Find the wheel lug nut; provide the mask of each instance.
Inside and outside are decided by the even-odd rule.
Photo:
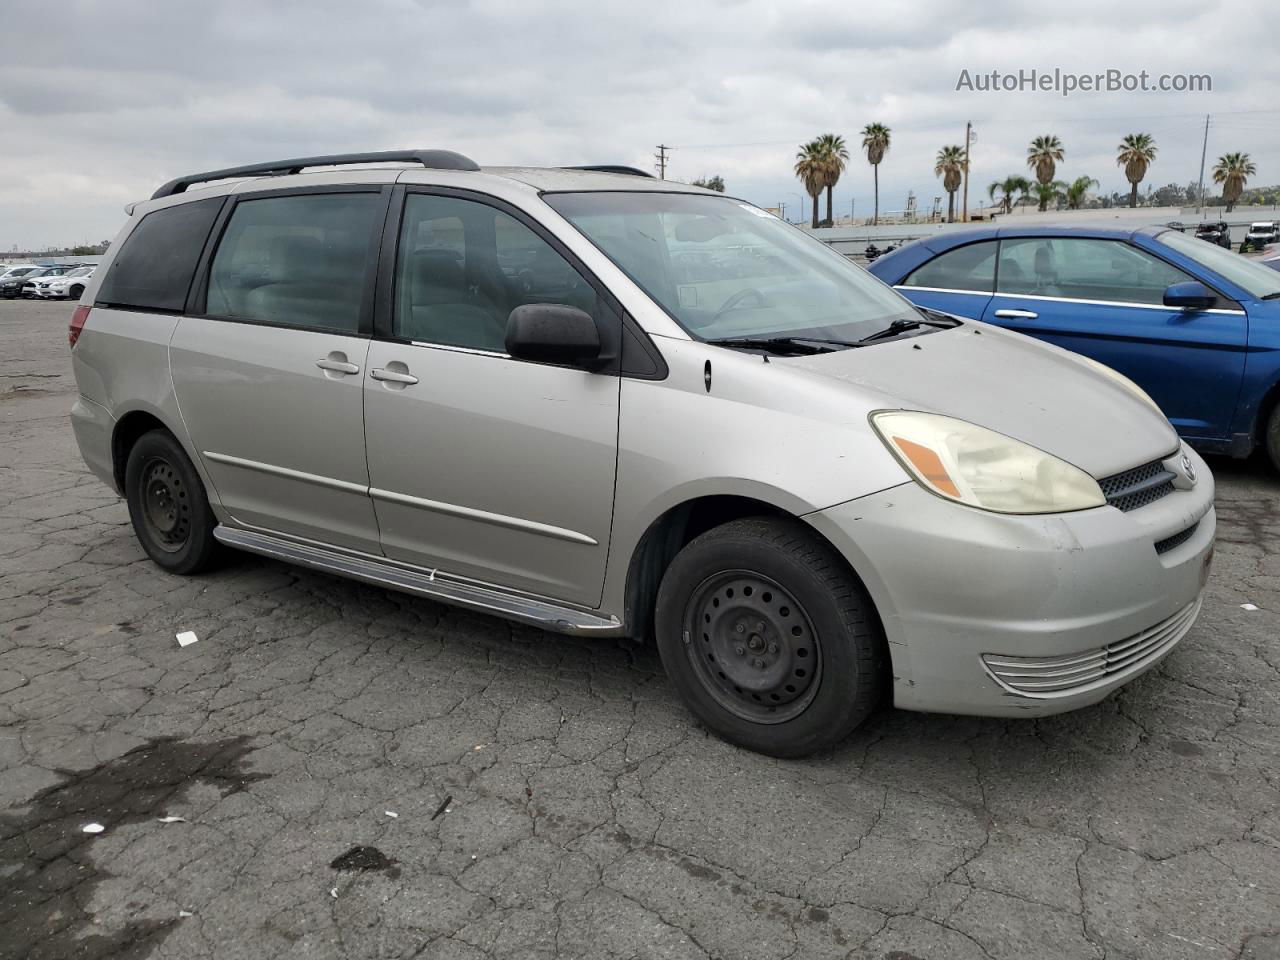
[[[768,647],[769,654],[777,654],[779,649],[777,644],[771,642]]]
[[[758,669],[763,669],[765,665],[763,660],[759,658],[755,658],[752,665]]]
[[[739,656],[745,655],[745,648],[741,645],[737,645],[735,648],[735,653]]]
[[[756,626],[756,631],[759,633],[763,633],[765,629],[765,624],[761,621],[757,621]]]
[[[745,633],[745,625],[739,622],[735,627],[735,632],[740,634]]]

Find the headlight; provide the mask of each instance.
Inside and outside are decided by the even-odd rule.
[[[917,482],[936,495],[981,509],[1007,514],[1042,514],[1081,510],[1106,505],[1106,500],[1096,480],[1077,467],[1032,446],[968,422],[941,415],[908,411],[881,411],[872,415],[871,423],[887,446]]]
[[[1149,405],[1163,417],[1163,412],[1155,402],[1145,391],[1129,378],[1110,367],[1103,364],[1089,357],[1080,355],[1080,359],[1084,361],[1093,368],[1127,389],[1135,396]]]

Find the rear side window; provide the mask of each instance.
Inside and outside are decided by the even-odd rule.
[[[997,245],[995,241],[984,241],[963,246],[946,252],[918,268],[902,284],[908,287],[923,287],[991,293],[994,288],[994,275]]]
[[[99,303],[137,309],[179,312],[183,309],[190,284],[205,241],[223,203],[223,198],[216,197],[170,207],[147,214],[127,237],[104,280],[96,298]]]
[[[284,196],[241,201],[234,210],[210,267],[206,313],[212,316],[354,334],[358,332],[383,211],[383,198],[377,193],[328,193]]]

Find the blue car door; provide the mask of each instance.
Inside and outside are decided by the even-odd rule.
[[[895,286],[909,299],[918,305],[976,320],[981,319],[994,289],[997,241],[993,239],[966,244],[947,251],[917,267]]]
[[[1198,279],[1154,255],[1120,239],[1057,236],[1003,239],[1000,247],[995,289],[983,320],[1042,339],[1094,359],[1130,377],[1152,397],[1183,437],[1220,440],[1228,437],[1241,386],[1247,345],[1247,317],[1237,304],[1223,299],[1219,308],[1199,311],[1163,306],[1163,293],[1170,284]]]

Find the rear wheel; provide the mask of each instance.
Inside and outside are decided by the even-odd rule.
[[[75,285],[70,287],[68,293],[68,298],[78,301],[83,294],[85,288],[81,285]]]
[[[1276,469],[1280,471],[1280,403],[1277,403],[1270,413],[1267,424],[1264,441],[1266,449],[1272,464]]]
[[[179,574],[192,574],[208,568],[216,558],[218,545],[212,534],[216,522],[200,479],[189,459],[174,437],[165,430],[154,430],[140,437],[129,453],[125,475],[125,489],[131,520],[138,540],[150,558],[167,571]]]
[[[744,747],[779,757],[803,756],[839,743],[870,714],[880,699],[884,680],[884,644],[869,596],[835,552],[798,521],[758,518],[735,521],[699,536],[679,553],[666,572],[657,597],[656,622],[659,649],[667,674],[693,713],[719,736]]]

